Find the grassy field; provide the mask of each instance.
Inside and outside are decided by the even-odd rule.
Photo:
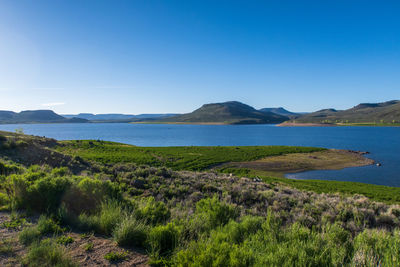
[[[326,150],[322,148],[300,147],[278,146],[251,146],[221,147],[217,146],[203,147],[194,146],[190,147],[138,147],[119,143],[98,141],[65,141],[61,142],[64,146],[60,146],[56,149],[60,152],[82,157],[83,159],[96,161],[102,163],[107,163],[109,164],[123,162],[130,162],[138,164],[145,164],[155,166],[163,166],[171,168],[175,170],[188,170],[201,171],[222,163],[229,162],[251,161],[270,156],[274,156],[292,153],[302,153]]]

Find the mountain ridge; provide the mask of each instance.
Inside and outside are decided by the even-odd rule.
[[[57,114],[51,110],[27,110],[19,112],[19,113],[11,111],[6,111],[2,110],[4,111],[0,111],[0,124],[28,123],[83,123],[88,122],[87,120],[78,118],[65,118],[62,116]]]
[[[290,118],[270,112],[262,112],[246,104],[236,101],[228,101],[226,102],[205,104],[192,112],[163,119],[157,122],[174,123],[206,123],[229,124],[267,124],[280,123]]]
[[[326,109],[303,115],[288,122],[291,123],[310,123],[333,124],[359,123],[382,124],[393,124],[400,123],[400,100],[392,100],[379,103],[361,103],[349,109],[344,110]]]

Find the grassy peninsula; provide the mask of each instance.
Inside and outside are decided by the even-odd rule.
[[[102,141],[63,141],[4,132],[0,132],[0,265],[56,266],[104,265],[133,266],[379,266],[397,266],[400,260],[400,236],[400,188],[341,182],[293,180],[265,175],[271,171],[276,174],[303,166],[310,168],[335,167],[341,167],[363,158],[359,153],[318,148],[274,146],[247,147],[141,147]],[[289,164],[278,168],[283,161]]]

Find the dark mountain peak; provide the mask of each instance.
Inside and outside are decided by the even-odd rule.
[[[289,119],[288,117],[268,112],[261,112],[246,104],[236,101],[230,101],[226,102],[205,104],[191,113],[176,116],[165,119],[162,121],[169,122],[203,123],[213,123],[236,124],[256,124],[279,123]]]
[[[26,111],[22,111],[19,113],[19,117],[22,119],[39,121],[44,120],[42,121],[51,120],[62,120],[65,118],[55,113],[54,111],[50,110],[28,110]]]
[[[322,109],[316,112],[325,113],[334,113],[338,112],[338,110],[331,108],[327,109]]]
[[[251,110],[255,110],[254,108],[246,104],[242,103],[238,101],[226,101],[228,102],[214,103],[205,104],[200,108],[208,108],[217,106],[221,107],[232,108],[237,108]]]

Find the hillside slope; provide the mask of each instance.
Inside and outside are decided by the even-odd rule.
[[[350,109],[344,110],[326,109],[304,115],[291,122],[302,123],[326,123],[330,124],[337,123],[380,123],[391,124],[400,122],[400,101],[396,100],[379,103],[363,103],[356,106]]]
[[[248,105],[235,101],[228,101],[230,102],[206,104],[194,111],[190,113],[171,117],[160,120],[162,122],[194,123],[210,123],[233,124],[268,124],[279,123],[288,120],[288,117],[268,112],[261,112]]]
[[[71,122],[78,123],[87,122],[87,119],[76,118],[72,118],[68,119],[61,116],[50,110],[29,110],[27,111],[22,111],[18,113],[10,111],[0,111],[0,124],[23,123],[73,123]]]

